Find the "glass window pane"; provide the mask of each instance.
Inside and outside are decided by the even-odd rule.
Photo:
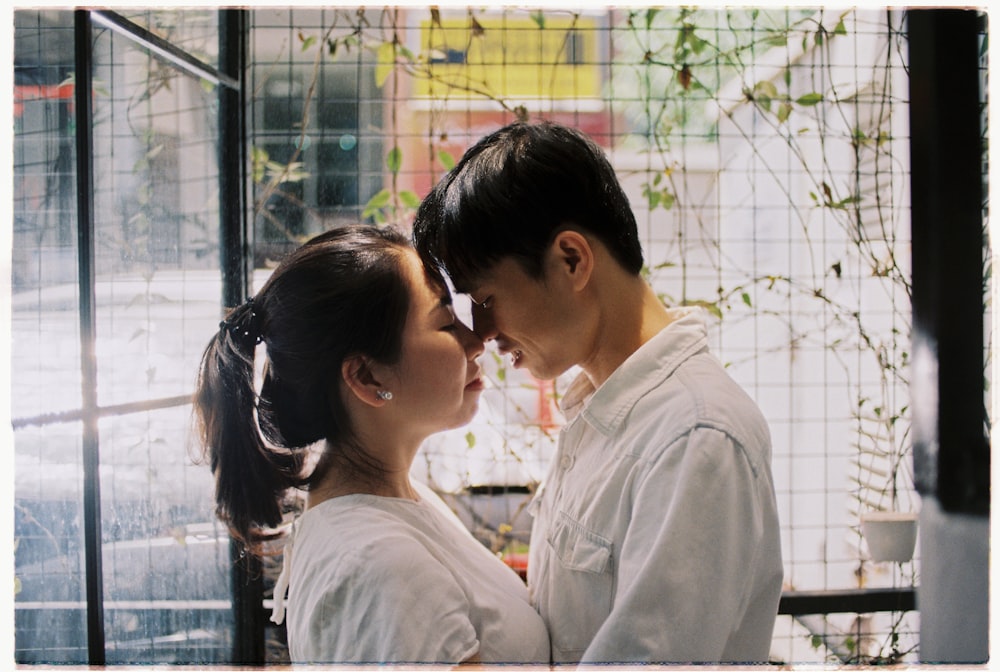
[[[207,465],[193,464],[188,453],[190,410],[189,405],[145,413],[133,413],[101,421],[102,450],[103,560],[107,653],[108,663],[206,663],[227,661],[231,652],[232,626],[229,539],[226,527],[216,521],[212,499],[213,479]]]
[[[95,91],[94,150],[99,400],[102,405],[121,404],[141,399],[187,395],[193,388],[193,376],[210,326],[218,322],[219,291],[218,278],[218,182],[216,148],[215,89],[170,67],[112,31],[101,31],[95,43],[95,76],[100,85]]]
[[[98,402],[106,416],[99,423],[101,526],[106,649],[108,662],[225,662],[232,656],[229,536],[215,520],[209,467],[192,463],[190,397],[202,349],[219,322],[221,291],[218,255],[219,210],[215,89],[160,62],[119,34],[97,26],[94,41],[95,306]],[[12,413],[15,425],[16,509],[16,652],[18,662],[81,663],[88,661],[83,544],[83,477],[81,425],[57,422],[60,413],[76,418],[82,416],[79,291],[76,267],[77,243],[73,33],[73,12],[18,12],[16,20],[15,115],[15,252],[12,269]],[[205,57],[212,49],[193,46],[191,13],[143,12],[148,27]],[[200,33],[203,44],[215,44],[214,10]]]
[[[230,654],[231,619],[228,534],[214,519],[212,475],[206,465],[192,464],[191,408],[188,402],[203,349],[219,320],[221,291],[218,255],[219,199],[216,137],[216,90],[162,62],[117,33],[101,30],[95,42],[95,119],[94,132],[98,393],[101,406],[148,402],[169,406],[161,410],[127,413],[103,419],[100,424],[103,561],[107,655],[108,662],[225,662]]]
[[[212,66],[218,66],[218,7],[206,6],[183,9],[117,8],[116,11],[125,18],[190,54],[199,60]]]
[[[15,576],[15,659],[20,663],[85,663],[87,659],[87,642],[83,527],[82,426],[78,423],[63,423],[37,427],[25,427],[15,431],[15,483],[14,538]]]
[[[11,414],[14,419],[64,412],[81,406],[77,260],[75,166],[72,70],[72,12],[22,10],[15,13],[13,238],[12,251],[12,311]]]

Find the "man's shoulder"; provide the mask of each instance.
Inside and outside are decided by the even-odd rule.
[[[766,421],[758,406],[745,390],[730,376],[716,359],[706,351],[687,359],[673,373],[648,390],[634,405],[627,424],[650,438],[659,437],[652,444],[666,447],[698,428],[713,428],[729,436],[741,446],[769,446],[770,439]]]

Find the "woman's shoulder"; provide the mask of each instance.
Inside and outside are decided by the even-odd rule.
[[[355,568],[368,569],[372,563],[392,564],[398,551],[412,557],[419,557],[427,553],[420,535],[410,516],[402,515],[391,506],[380,506],[379,501],[363,501],[357,496],[349,496],[324,502],[305,512],[295,526],[295,553],[299,558],[321,556],[327,559],[337,558],[339,562],[360,566]],[[384,548],[394,548],[394,553],[383,553]]]

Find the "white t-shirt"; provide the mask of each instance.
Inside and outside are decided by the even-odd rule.
[[[295,525],[287,601],[287,631],[291,662],[350,663],[458,663],[478,653],[483,663],[549,663],[549,639],[543,621],[529,603],[526,586],[518,576],[471,535],[445,503],[425,485],[414,483],[421,501],[358,494],[332,498],[306,511]]]
[[[782,586],[781,543],[771,467],[769,428],[757,407],[708,351],[706,328],[697,311],[676,310],[671,323],[624,362],[596,392],[583,377],[568,390],[563,400],[568,420],[559,437],[559,445],[548,476],[529,508],[534,514],[527,579],[536,605],[549,627],[554,662],[615,663],[766,662]]]

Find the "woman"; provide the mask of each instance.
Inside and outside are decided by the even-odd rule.
[[[275,620],[282,621],[286,580],[289,654],[294,662],[549,662],[548,637],[520,579],[471,535],[434,492],[408,477],[416,452],[429,434],[462,425],[473,417],[483,385],[477,360],[484,345],[455,315],[446,285],[436,271],[423,267],[407,239],[393,230],[354,225],[323,233],[286,257],[253,299],[231,311],[203,355],[195,403],[204,447],[216,478],[217,513],[253,553],[281,526],[289,494],[306,491],[306,506],[285,546],[284,568],[275,589]],[[264,362],[259,398],[254,389],[255,353],[262,342]]]

